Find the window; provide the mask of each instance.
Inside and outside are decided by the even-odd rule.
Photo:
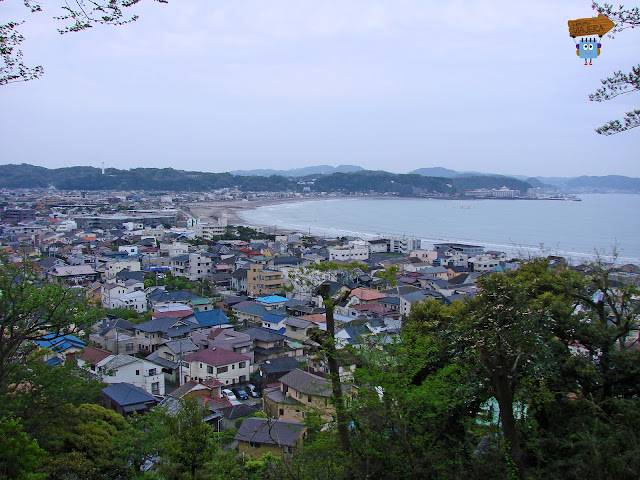
[[[208,374],[212,374],[214,373],[213,368],[212,366],[208,365],[207,368],[207,372]]]
[[[239,364],[239,368],[245,368],[246,364],[246,362],[240,362]]]
[[[149,370],[149,376],[155,376],[156,374],[156,369],[154,368],[150,369]]]
[[[219,367],[217,368],[217,372],[218,374],[227,372],[228,370],[228,366],[222,366],[224,367]]]
[[[140,375],[140,370],[136,370],[136,375]]]
[[[308,396],[308,402],[311,403],[312,401],[312,397],[310,396]]]
[[[132,351],[134,348],[134,344],[132,343],[127,343],[125,347],[126,351]]]
[[[235,369],[235,364],[232,364],[232,370]]]
[[[279,410],[279,415],[282,416],[284,415],[284,410],[285,409],[281,408]]]
[[[159,382],[155,382],[151,384],[151,390],[152,394],[156,395],[159,394]]]

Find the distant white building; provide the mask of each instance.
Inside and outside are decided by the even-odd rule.
[[[416,238],[404,237],[392,237],[387,239],[388,245],[388,251],[394,253],[399,253],[406,254],[414,250],[420,250],[422,244],[421,239]]]
[[[221,236],[225,233],[227,226],[227,218],[218,218],[217,223],[198,223],[193,226],[196,236],[209,240],[211,240],[215,237]]]
[[[369,259],[369,251],[368,244],[364,242],[351,242],[350,244],[339,247],[335,247],[329,250],[329,261],[361,261]]]

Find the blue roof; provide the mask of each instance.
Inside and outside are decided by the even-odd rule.
[[[36,340],[35,343],[42,348],[48,348],[58,352],[60,352],[72,347],[82,348],[86,348],[86,343],[75,336],[70,334],[58,336],[54,334],[48,334],[43,336],[40,340]]]
[[[62,363],[62,359],[56,356],[46,361],[45,364],[49,365],[50,366],[54,366]]]
[[[227,317],[221,309],[216,309],[200,312],[195,312],[194,316],[201,327],[207,327],[228,324],[229,322]]]
[[[269,296],[256,299],[256,301],[262,303],[266,304],[270,304],[286,302],[290,300],[285,297],[280,296],[276,295],[271,295]]]
[[[283,315],[278,315],[273,313],[269,313],[262,317],[262,321],[264,322],[275,323],[279,323],[284,320],[287,317]]]

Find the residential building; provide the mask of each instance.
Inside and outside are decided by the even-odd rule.
[[[227,219],[222,217],[218,219],[217,223],[199,223],[194,226],[195,236],[203,238],[207,240],[212,240],[216,237],[223,236],[227,228]]]
[[[160,367],[148,361],[139,359],[130,355],[118,354],[111,358],[100,367],[99,372],[102,376],[102,381],[109,384],[124,383],[129,383],[139,387],[153,395],[163,396],[165,393],[165,379]]]
[[[419,250],[421,247],[421,240],[416,238],[404,237],[391,237],[387,239],[388,245],[388,252],[408,254],[411,250]]]
[[[194,352],[183,356],[183,383],[191,379],[201,382],[207,380],[214,379],[225,385],[234,385],[247,382],[251,371],[250,357],[232,351],[214,347]]]
[[[330,422],[336,410],[329,400],[332,394],[332,386],[330,380],[299,369],[295,369],[280,377],[281,389],[266,394],[264,398],[265,413],[271,418],[289,422],[303,422],[308,411],[312,410],[318,412],[323,420]]]
[[[248,335],[242,332],[238,332],[230,328],[217,328],[208,333],[198,332],[192,334],[192,340],[200,349],[213,348],[220,348],[244,355],[250,358],[250,362],[253,366],[254,361],[253,344],[253,339]]]
[[[281,291],[284,284],[283,275],[281,271],[272,269],[262,264],[252,264],[247,274],[247,291],[249,295],[258,296],[275,294]]]
[[[127,383],[118,383],[105,388],[102,391],[105,401],[105,407],[111,409],[124,416],[127,416],[133,413],[140,414],[145,413],[149,411],[158,404],[158,399],[140,387]]]
[[[116,354],[121,353],[133,354],[138,353],[138,346],[135,333],[136,325],[121,318],[111,318],[107,317],[93,326],[89,336],[89,340],[100,348],[102,348]]]
[[[258,459],[263,455],[267,453],[278,456],[291,456],[302,443],[303,436],[306,431],[306,427],[304,424],[279,421],[274,422],[268,419],[260,418],[247,418],[243,422],[234,438],[238,443],[238,453],[240,456]]]
[[[358,243],[352,242],[347,245],[339,247],[336,247],[329,249],[329,261],[343,261],[347,262],[358,261],[366,261],[369,257],[369,246],[365,243]]]

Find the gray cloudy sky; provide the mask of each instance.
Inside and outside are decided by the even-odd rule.
[[[256,168],[292,168],[320,164],[350,164],[402,173],[421,167],[443,166],[454,169],[525,175],[560,176],[619,174],[640,177],[640,128],[606,138],[592,130],[640,105],[640,92],[603,103],[589,102],[587,96],[601,85],[599,79],[637,64],[640,31],[626,30],[614,39],[604,38],[601,57],[585,68],[568,33],[567,20],[593,16],[589,1],[478,1],[272,0],[251,1],[171,0],[166,5],[145,0],[136,9],[140,20],[121,27],[97,27],[88,31],[60,36],[55,29],[61,22],[52,20],[58,0],[43,1],[44,13],[30,14],[20,0],[0,1],[0,21],[27,19],[21,29],[26,63],[45,66],[43,79],[0,87],[3,125],[0,129],[0,163],[28,163],[50,167],[85,165],[121,168],[164,167],[215,172]]]

